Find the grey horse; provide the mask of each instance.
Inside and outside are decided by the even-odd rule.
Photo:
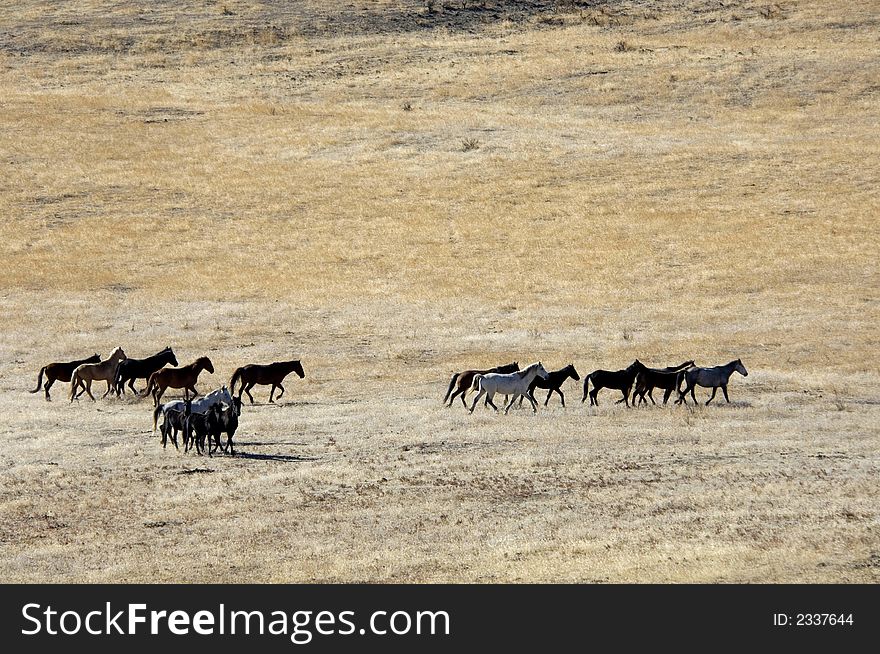
[[[697,385],[708,388],[712,388],[712,395],[706,402],[707,406],[714,398],[719,387],[722,389],[725,399],[730,402],[727,391],[727,384],[734,371],[738,372],[744,376],[748,376],[748,372],[739,358],[725,365],[706,368],[702,367],[693,367],[680,372],[676,386],[680,387],[682,379],[687,382],[685,390],[681,392],[675,404],[686,403],[686,395],[689,391],[695,404],[696,400],[694,389]]]

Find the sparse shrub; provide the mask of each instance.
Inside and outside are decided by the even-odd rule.
[[[234,15],[234,13],[225,3],[221,8],[221,14],[225,16],[230,16]]]
[[[412,111],[412,106],[410,102],[405,102],[402,106],[402,110],[406,112]]]
[[[467,138],[462,141],[461,148],[462,152],[468,152],[479,148],[479,141],[475,138]]]
[[[629,44],[624,40],[622,40],[617,42],[617,43],[614,47],[614,51],[620,53],[626,52],[630,52],[636,50],[636,47]]]
[[[760,7],[759,10],[760,15],[766,19],[770,19],[781,18],[783,15],[782,8],[777,4],[773,4],[775,5],[771,5]]]
[[[633,337],[633,335],[632,331],[628,329],[624,329],[622,333],[622,336],[625,341],[631,341]]]
[[[435,14],[437,9],[435,0],[425,0],[424,5],[425,3],[425,9],[427,14]]]

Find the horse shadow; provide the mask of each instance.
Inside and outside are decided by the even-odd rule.
[[[294,462],[306,462],[319,460],[315,457],[293,455],[271,454],[264,454],[244,452],[239,451],[235,453],[235,458],[240,458],[252,460],[267,461],[273,461],[293,463]]]

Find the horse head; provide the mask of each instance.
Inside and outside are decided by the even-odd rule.
[[[198,359],[195,363],[212,374],[214,373],[214,367],[211,361],[207,356],[203,356]]]
[[[166,349],[169,354],[169,359],[172,366],[177,367],[179,364],[177,359],[173,351],[170,347],[166,348]]]
[[[90,357],[85,361],[88,363],[97,363],[101,361],[101,357],[97,352]]]
[[[736,359],[734,370],[738,372],[744,376],[748,376],[748,372],[745,367],[741,361],[741,359]]]
[[[300,378],[304,378],[304,370],[300,360],[292,361],[292,369]]]
[[[565,369],[570,377],[577,381],[581,379],[580,378],[572,362]]]
[[[121,346],[117,346],[111,353],[107,360],[123,360],[127,358],[126,354]]]
[[[542,363],[539,361],[537,364],[537,375],[543,379],[547,379],[549,374],[547,370],[543,367]]]

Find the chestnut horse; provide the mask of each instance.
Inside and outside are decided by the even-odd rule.
[[[519,371],[520,369],[517,361],[512,363],[482,370],[467,370],[453,374],[443,401],[445,406],[452,406],[454,399],[459,395],[463,405],[467,408],[466,400],[466,396],[471,389],[475,375],[494,373],[505,374]]]
[[[98,380],[104,380],[107,384],[107,390],[101,398],[105,397],[112,391],[112,381],[115,375],[119,362],[125,359],[126,355],[122,347],[116,347],[110,354],[107,359],[96,363],[85,363],[78,366],[71,375],[71,388],[69,397],[71,402],[85,392],[95,402],[95,398],[90,391],[92,382]],[[80,388],[79,393],[75,392]]]
[[[209,373],[214,374],[214,366],[208,357],[204,356],[197,359],[192,363],[178,368],[163,368],[152,373],[149,377],[146,389],[141,394],[142,398],[152,393],[155,407],[159,407],[159,400],[168,388],[182,388],[196,396],[198,392],[195,388],[195,384],[201,371],[206,369]]]
[[[237,368],[232,375],[229,385],[230,391],[233,395],[236,382],[240,380],[241,384],[238,397],[240,402],[242,392],[247,394],[253,405],[254,401],[250,391],[256,384],[272,386],[268,402],[273,403],[273,395],[277,387],[281,391],[276,399],[280,399],[285,390],[281,383],[290,372],[295,372],[300,378],[304,378],[304,371],[300,360],[290,360],[264,365],[250,364]]]
[[[38,392],[43,384],[42,380],[45,372],[46,377],[46,381],[44,389],[45,393],[45,400],[51,401],[49,390],[55,381],[70,382],[71,376],[74,370],[80,365],[87,363],[97,363],[101,361],[100,356],[96,353],[92,356],[84,359],[68,362],[53,362],[41,368],[38,375],[37,388],[28,392],[33,393]]]

